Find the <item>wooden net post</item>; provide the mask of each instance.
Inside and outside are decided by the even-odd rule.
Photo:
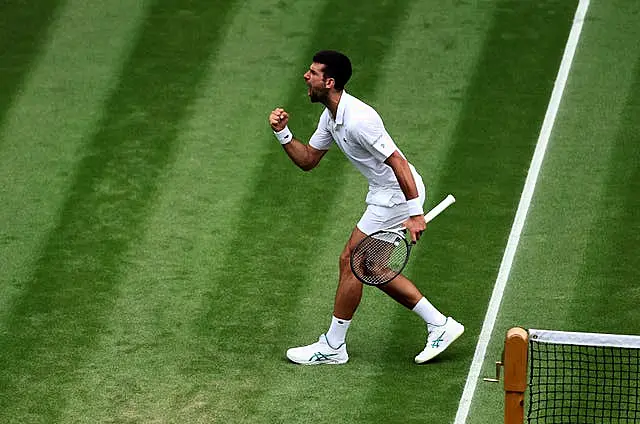
[[[527,382],[528,346],[528,332],[520,327],[515,327],[508,330],[505,341],[504,358],[505,422],[505,424],[524,424],[524,395],[526,390]]]

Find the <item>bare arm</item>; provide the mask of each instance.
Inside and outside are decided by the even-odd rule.
[[[309,145],[301,142],[297,139],[291,137],[291,141],[282,145],[285,151],[294,164],[303,170],[308,171],[316,167],[327,151],[316,149]],[[284,130],[287,126],[289,117],[287,112],[280,108],[276,108],[270,113],[269,121],[273,131],[278,132]]]
[[[407,160],[397,151],[397,150],[393,153],[384,162],[393,169],[394,173],[407,200],[413,199],[419,196],[416,184]]]
[[[292,161],[301,169],[305,171],[309,171],[316,167],[326,152],[326,150],[318,150],[307,144],[305,144],[294,138],[291,142],[282,146]]]
[[[419,195],[415,180],[412,173],[407,160],[396,150],[384,162],[392,168],[406,199],[408,200],[417,198]],[[422,233],[426,228],[426,223],[422,214],[410,216],[403,224],[410,234],[412,242],[416,242],[420,237]]]

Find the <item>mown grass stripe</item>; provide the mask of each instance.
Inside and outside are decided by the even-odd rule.
[[[508,319],[518,319],[525,325],[547,328],[556,325],[572,325],[571,310],[567,305],[575,303],[577,310],[581,294],[579,277],[591,240],[583,235],[595,226],[601,212],[597,206],[605,196],[615,142],[613,128],[623,127],[625,101],[632,89],[634,71],[632,59],[637,57],[638,46],[627,41],[634,36],[633,15],[624,9],[595,2],[590,6],[589,15],[561,109],[545,167],[542,172],[540,186],[529,221],[531,229],[524,232],[521,256],[527,259],[519,260],[512,272],[511,281],[516,291],[527,290],[533,283],[538,289],[527,297],[531,307],[527,314],[516,315],[520,310],[506,310]],[[597,52],[610,50],[615,45],[625,46],[616,52],[618,65],[613,73],[608,71],[611,58],[602,56]],[[610,32],[611,21],[622,27],[622,31]],[[578,332],[587,330],[575,328]]]
[[[640,59],[637,59],[633,79],[617,129],[611,140],[613,149],[608,168],[608,177],[604,186],[604,192],[593,207],[599,211],[598,218],[586,234],[586,244],[587,248],[575,289],[574,299],[581,308],[571,308],[572,322],[579,323],[590,331],[627,334],[638,334],[637,321],[637,302],[640,289],[636,283],[640,270],[640,261],[638,257],[638,247],[640,243],[640,219],[637,212],[640,205],[640,124],[637,118],[640,112]]]
[[[580,331],[638,334],[636,322],[638,290],[635,281],[640,266],[637,251],[639,221],[635,212],[638,204],[638,111],[640,107],[640,46],[636,42],[638,35],[637,19],[640,14],[640,3],[617,1],[608,3],[594,2],[591,14],[594,20],[589,23],[590,35],[588,47],[584,53],[580,93],[576,95],[582,101],[566,113],[573,120],[567,125],[568,129],[579,128],[580,133],[574,136],[575,148],[582,150],[573,155],[575,164],[564,167],[575,171],[584,170],[582,178],[569,182],[575,206],[566,219],[571,223],[566,226],[571,246],[576,243],[583,247],[581,254],[573,261],[574,279],[564,278],[563,269],[555,269],[555,279],[568,282],[563,311],[566,322],[562,326]],[[572,218],[590,213],[592,218],[576,229],[576,224],[583,224]],[[611,69],[612,59],[617,64]]]
[[[19,96],[14,99],[0,133],[0,198],[4,200],[0,204],[0,255],[3,259],[0,275],[0,328],[2,328],[4,314],[9,312],[8,301],[19,294],[26,280],[30,277],[48,233],[54,228],[72,178],[73,170],[80,155],[82,142],[91,137],[101,116],[103,103],[115,85],[145,3],[141,2],[135,7],[116,6],[114,2],[104,2],[97,6],[88,7],[84,2],[70,1],[60,12],[58,20],[52,26],[49,38],[29,75],[24,77]]]
[[[64,2],[60,0],[43,0],[38,2],[38,7],[29,7],[23,1],[15,0],[7,0],[0,3],[0,56],[1,60],[0,73],[0,129],[3,124],[6,116],[15,98],[23,87],[24,79],[30,72],[35,60],[41,55],[44,48],[43,45],[50,36],[48,32],[50,25],[56,21],[58,10]],[[3,141],[0,137],[0,147]]]
[[[625,127],[630,109],[625,113],[625,100],[630,101],[633,92],[634,66],[639,47],[629,41],[635,34],[633,6],[611,3],[591,2],[578,49],[533,202],[514,265],[482,373],[488,376],[495,373],[495,362],[501,355],[506,330],[513,325],[564,330],[618,332],[627,328],[620,323],[634,314],[637,308],[624,301],[615,303],[615,313],[605,314],[593,302],[608,304],[609,294],[592,296],[592,285],[603,284],[595,272],[593,280],[589,275],[592,262],[597,268],[610,259],[608,253],[612,248],[607,228],[617,233],[616,225],[627,221],[623,197],[613,199],[617,212],[624,216],[613,220],[603,203],[612,182],[610,174],[614,168],[623,173],[631,172],[626,160],[614,161],[617,131]],[[502,418],[501,411],[495,407],[503,402],[500,388],[481,384],[474,399],[468,423],[493,423]],[[591,246],[594,242],[604,256],[595,262],[590,259]],[[615,273],[622,276],[631,263],[625,260]],[[613,60],[617,65],[614,71],[609,67]],[[615,25],[618,31],[611,31],[611,25]],[[607,226],[598,223],[606,219]],[[632,290],[633,284],[622,290]],[[618,252],[624,259],[627,254]],[[595,242],[594,237],[603,239]]]
[[[483,324],[456,417],[456,423],[465,423],[479,377],[480,369],[484,361],[489,341],[493,332],[508,280],[524,227],[552,131],[562,99],[582,30],[589,4],[589,0],[581,0],[576,11],[555,82],[535,149],[527,175],[513,224],[511,229],[487,311]]]
[[[31,414],[29,421],[56,422],[64,404],[65,390],[74,391],[75,371],[94,347],[95,340],[104,329],[103,318],[109,314],[116,295],[122,256],[142,235],[147,212],[153,206],[157,177],[171,160],[176,135],[194,97],[205,68],[200,65],[209,61],[234,2],[226,2],[215,7],[204,1],[179,4],[168,0],[155,2],[145,21],[135,49],[124,68],[120,83],[107,102],[105,116],[86,146],[86,155],[75,170],[74,180],[57,226],[51,233],[33,276],[13,305],[7,321],[7,330],[0,341],[0,352],[4,360],[3,389],[5,395],[0,401],[0,409],[8,422],[21,422],[25,418],[16,412]]]
[[[224,295],[235,281],[219,281],[216,276],[225,265],[223,255],[235,238],[236,225],[251,207],[244,202],[252,188],[251,180],[261,165],[262,154],[273,149],[275,140],[269,135],[266,117],[274,99],[290,88],[291,81],[299,78],[298,69],[282,69],[292,52],[282,46],[282,27],[296,34],[286,40],[292,43],[309,35],[316,5],[299,3],[280,10],[279,1],[250,0],[230,20],[215,53],[204,67],[205,74],[185,121],[177,135],[175,158],[160,177],[156,205],[148,214],[144,236],[124,254],[117,300],[105,322],[106,330],[101,334],[99,345],[79,370],[86,378],[78,382],[62,421],[73,422],[81,413],[88,422],[124,421],[147,422],[228,422],[243,419],[243,392],[238,388],[248,383],[234,378],[233,364],[220,363],[217,354],[202,355],[203,348],[212,353],[219,345],[227,346],[223,340],[202,339],[201,315],[211,304],[202,300]],[[234,318],[220,317],[204,324],[209,328]],[[206,364],[205,372],[191,372],[192,363]],[[249,304],[237,304],[236,314],[245,314]],[[96,382],[108,377],[108,383],[97,387]]]
[[[440,309],[466,324],[468,330],[452,350],[429,366],[449,371],[437,377],[440,395],[432,400],[439,408],[424,408],[420,395],[404,398],[405,408],[414,412],[405,414],[406,422],[441,421],[445,410],[453,420],[459,397],[451,394],[461,392],[486,306],[480,299],[488,299],[516,206],[551,91],[576,5],[554,0],[541,2],[500,1],[495,4],[495,14],[472,78],[463,96],[463,106],[440,179],[440,186],[456,195],[458,202],[433,225],[426,239],[429,246],[429,260],[412,263],[411,276],[417,281],[434,281],[424,291]],[[394,327],[395,343],[390,343],[385,356],[407,356],[408,340],[416,340],[415,331],[398,320]],[[424,374],[414,373],[401,381],[391,379],[387,381],[387,391],[403,391],[405,387],[424,387]],[[370,416],[389,413],[382,409],[373,409]],[[464,293],[466,301],[455,293]]]

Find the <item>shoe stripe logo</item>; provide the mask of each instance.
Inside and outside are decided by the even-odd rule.
[[[309,361],[317,361],[315,362],[330,361],[334,359],[331,357],[337,356],[337,353],[333,354],[325,354],[321,352],[316,352],[310,357]]]
[[[444,341],[443,336],[445,334],[444,330],[437,338],[433,340],[431,344],[432,348],[437,348],[440,346],[440,342],[442,342]]]

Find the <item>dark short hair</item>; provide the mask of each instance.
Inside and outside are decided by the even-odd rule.
[[[345,55],[339,52],[331,50],[323,50],[316,53],[313,58],[313,62],[325,65],[324,72],[324,76],[335,79],[335,88],[338,90],[342,90],[352,75],[352,67],[349,58]]]

